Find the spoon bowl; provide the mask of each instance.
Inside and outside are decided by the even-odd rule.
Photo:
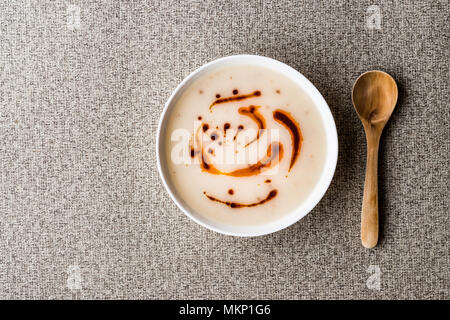
[[[367,155],[366,172],[361,219],[361,240],[364,247],[369,248],[376,246],[378,239],[379,226],[378,211],[378,184],[377,175],[379,143],[383,128],[389,119],[396,105],[398,96],[398,89],[395,80],[388,74],[382,71],[375,70],[364,73],[358,77],[353,87],[352,94],[352,101],[355,109],[363,125],[365,131],[367,143]]]
[[[388,74],[382,71],[375,70],[377,71],[368,71],[359,76],[353,87],[352,94],[353,105],[357,113],[361,120],[373,124],[381,124],[385,125],[389,119],[395,107],[398,96],[398,89],[395,80]]]

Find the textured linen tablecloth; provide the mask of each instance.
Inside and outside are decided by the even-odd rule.
[[[449,298],[449,76],[449,1],[171,1],[70,1],[1,1],[0,10],[0,298],[64,299],[71,298],[140,298],[159,299],[190,298],[334,299]],[[219,57],[242,53],[268,56],[287,63],[309,78],[327,100],[336,122],[339,139],[339,157],[335,177],[324,198],[310,214],[287,229],[263,237],[239,238],[220,235],[197,225],[179,211],[162,186],[156,167],[155,140],[157,125],[164,103],[178,83],[197,67]],[[360,214],[365,168],[365,135],[351,103],[351,86],[359,74],[370,69],[381,69],[393,75],[399,86],[399,103],[383,134],[379,162],[379,196],[381,231],[379,246],[369,251],[360,245]]]

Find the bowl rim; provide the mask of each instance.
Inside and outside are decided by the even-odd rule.
[[[338,155],[338,137],[335,122],[328,104],[315,86],[297,70],[282,62],[268,57],[257,55],[232,55],[213,60],[197,68],[181,81],[172,92],[165,104],[159,119],[156,138],[156,153],[158,172],[162,182],[171,199],[183,213],[198,224],[208,229],[222,234],[241,237],[249,237],[266,235],[286,228],[299,221],[310,212],[320,201],[328,189],[334,176]],[[163,125],[170,115],[170,111],[175,105],[177,96],[181,95],[185,87],[198,76],[214,66],[228,63],[232,65],[246,64],[263,65],[278,72],[296,82],[305,92],[318,110],[324,126],[327,144],[325,162],[322,172],[313,189],[304,201],[293,210],[277,220],[264,224],[253,226],[235,226],[216,224],[200,218],[188,210],[187,206],[182,204],[182,199],[178,199],[168,182],[170,176],[164,172],[161,161],[161,149],[164,144],[161,140],[166,136],[162,134]]]

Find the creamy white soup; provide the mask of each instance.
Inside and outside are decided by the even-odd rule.
[[[259,225],[273,221],[293,211],[310,195],[320,176],[324,165],[326,148],[325,133],[321,117],[309,96],[294,82],[280,73],[267,68],[249,65],[239,65],[220,69],[199,77],[182,93],[169,117],[165,139],[170,179],[176,192],[195,213],[215,222],[233,225]]]

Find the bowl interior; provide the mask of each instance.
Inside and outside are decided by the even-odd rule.
[[[283,229],[296,222],[310,212],[323,196],[332,180],[337,162],[338,145],[336,128],[333,117],[327,104],[322,96],[309,80],[294,69],[285,64],[273,59],[259,56],[245,55],[240,55],[222,58],[209,63],[196,70],[183,80],[173,92],[166,104],[159,122],[157,141],[157,156],[159,173],[166,189],[177,206],[189,217],[201,225],[217,232],[230,235],[241,236],[256,236],[271,233]],[[197,214],[177,192],[171,181],[167,166],[167,160],[165,146],[167,123],[174,106],[186,88],[199,77],[220,68],[234,65],[255,65],[271,69],[281,73],[302,88],[309,96],[318,110],[324,125],[326,140],[326,155],[323,170],[317,183],[307,199],[293,211],[276,220],[266,224],[253,226],[235,226],[222,224]]]

